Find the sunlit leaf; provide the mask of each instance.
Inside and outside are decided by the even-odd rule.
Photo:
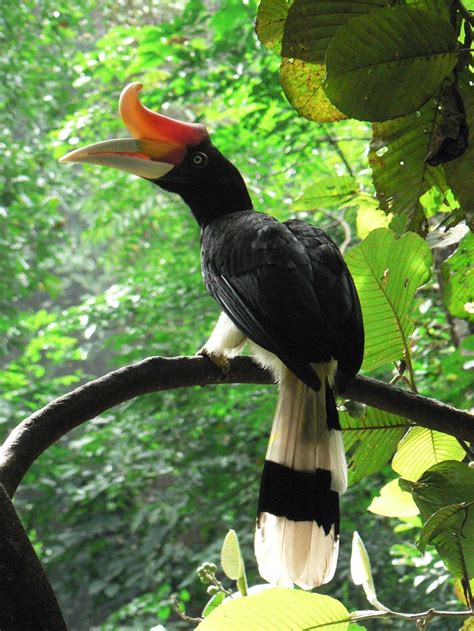
[[[310,120],[317,122],[333,122],[346,118],[328,99],[322,86],[325,75],[325,70],[324,66],[295,59],[283,59],[280,68],[280,81],[288,101],[299,114]]]
[[[347,631],[349,623],[349,613],[342,603],[331,597],[302,591],[282,588],[273,588],[260,593],[243,598],[239,598],[225,602],[215,610],[195,628],[201,631],[258,631],[301,631],[313,628],[323,631]]]
[[[366,369],[371,370],[388,362],[398,360],[406,356],[409,348],[409,342],[414,326],[411,316],[411,311],[414,294],[419,286],[428,280],[430,275],[431,253],[427,243],[414,233],[407,233],[397,240],[392,230],[381,228],[371,232],[363,242],[349,251],[345,258],[353,276],[361,299],[366,339],[364,361],[363,365]]]
[[[393,468],[402,478],[415,481],[429,468],[438,463],[448,460],[462,460],[465,456],[465,451],[456,439],[450,435],[416,426],[410,429],[401,441],[392,463]]]
[[[340,412],[340,421],[343,431],[344,443],[347,451],[353,450],[348,461],[350,481],[352,484],[382,469],[393,455],[409,424],[406,419],[369,406],[362,417],[352,417],[346,412]]]
[[[397,478],[383,486],[380,490],[380,495],[374,498],[368,508],[370,512],[388,517],[394,517],[399,518],[415,516],[419,514],[419,510],[416,505],[410,493],[400,487],[399,479]]]
[[[444,280],[444,293],[443,297],[446,305],[453,316],[473,321],[474,319],[474,267],[472,264],[474,260],[474,235],[468,232],[462,240],[454,254],[444,261],[442,265],[442,272]]]
[[[242,575],[244,570],[243,561],[237,536],[236,532],[233,530],[229,530],[224,540],[221,551],[221,566],[227,577],[234,580],[238,580]]]
[[[374,584],[369,556],[362,540],[358,533],[356,530],[353,534],[351,558],[351,573],[352,579],[355,585],[361,585],[363,588],[367,598],[370,603],[376,603],[376,593]]]
[[[326,59],[327,71],[326,93],[334,104],[348,116],[362,120],[381,121],[405,115],[421,107],[436,91],[458,61],[454,51],[456,46],[456,36],[449,23],[433,14],[402,6],[382,9],[350,20],[336,32],[329,46]]]
[[[277,52],[281,52],[281,45],[285,23],[292,0],[262,0],[259,5],[256,22],[256,32],[261,42],[268,48]]]
[[[372,230],[379,228],[388,228],[392,217],[379,209],[377,200],[368,196],[362,199],[357,212],[356,225],[358,239],[364,240]]]

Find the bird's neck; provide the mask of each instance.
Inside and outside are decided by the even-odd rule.
[[[253,209],[253,204],[244,182],[239,173],[239,178],[233,177],[231,181],[227,181],[224,179],[213,186],[200,189],[181,190],[180,195],[191,210],[193,215],[201,228],[205,227],[218,217],[228,214],[241,211],[248,211]]]

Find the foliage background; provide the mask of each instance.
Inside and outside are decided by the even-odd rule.
[[[386,225],[386,218],[376,207],[367,156],[370,133],[366,124],[355,121],[315,124],[298,117],[284,97],[279,81],[277,59],[261,46],[254,33],[256,6],[254,0],[118,2],[6,0],[0,21],[2,187],[0,194],[0,329],[4,342],[0,348],[0,437],[37,408],[80,382],[148,355],[192,354],[203,344],[219,311],[201,284],[197,227],[182,203],[125,174],[90,167],[66,169],[55,160],[76,145],[125,134],[117,114],[117,96],[126,81],[139,80],[145,84],[147,105],[171,114],[205,120],[216,144],[239,168],[248,182],[256,207],[283,219],[298,213],[321,225],[340,244],[353,245],[374,227]],[[193,571],[204,560],[217,561],[221,541],[229,527],[238,530],[251,582],[257,582],[252,543],[258,485],[276,393],[273,387],[239,386],[187,390],[150,395],[120,407],[78,429],[45,453],[32,469],[17,496],[16,505],[49,575],[71,629],[147,629],[161,621],[170,630],[189,627],[172,613],[170,595],[176,592],[195,616],[208,598]],[[382,485],[395,476],[388,467],[351,487],[343,501],[341,558],[336,579],[322,591],[342,599],[348,608],[366,608],[364,597],[349,581],[350,533],[357,528],[368,545],[380,600],[395,608],[410,610],[456,605],[453,583],[433,548],[423,559],[413,546],[415,519],[393,520],[373,515],[366,510]],[[459,407],[468,407],[470,378],[462,345],[469,345],[466,328],[447,311],[440,288],[443,252],[435,252],[436,270],[415,298],[414,370],[419,391]],[[362,195],[352,197],[334,190],[314,208],[295,203],[311,183],[336,176],[353,176]],[[390,380],[390,366],[374,373]]]

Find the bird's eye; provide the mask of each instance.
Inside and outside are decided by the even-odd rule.
[[[206,166],[208,162],[208,158],[206,154],[202,152],[195,152],[192,157],[192,162],[193,166],[200,168]]]

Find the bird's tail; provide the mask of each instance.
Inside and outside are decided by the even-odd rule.
[[[318,393],[311,389],[284,367],[281,375],[279,397],[270,437],[261,483],[255,546],[260,575],[271,583],[293,582],[304,589],[309,589],[329,581],[333,577],[337,561],[339,537],[339,494],[345,491],[347,486],[347,468],[335,399],[331,388],[335,370],[335,362],[314,366],[322,385]]]

